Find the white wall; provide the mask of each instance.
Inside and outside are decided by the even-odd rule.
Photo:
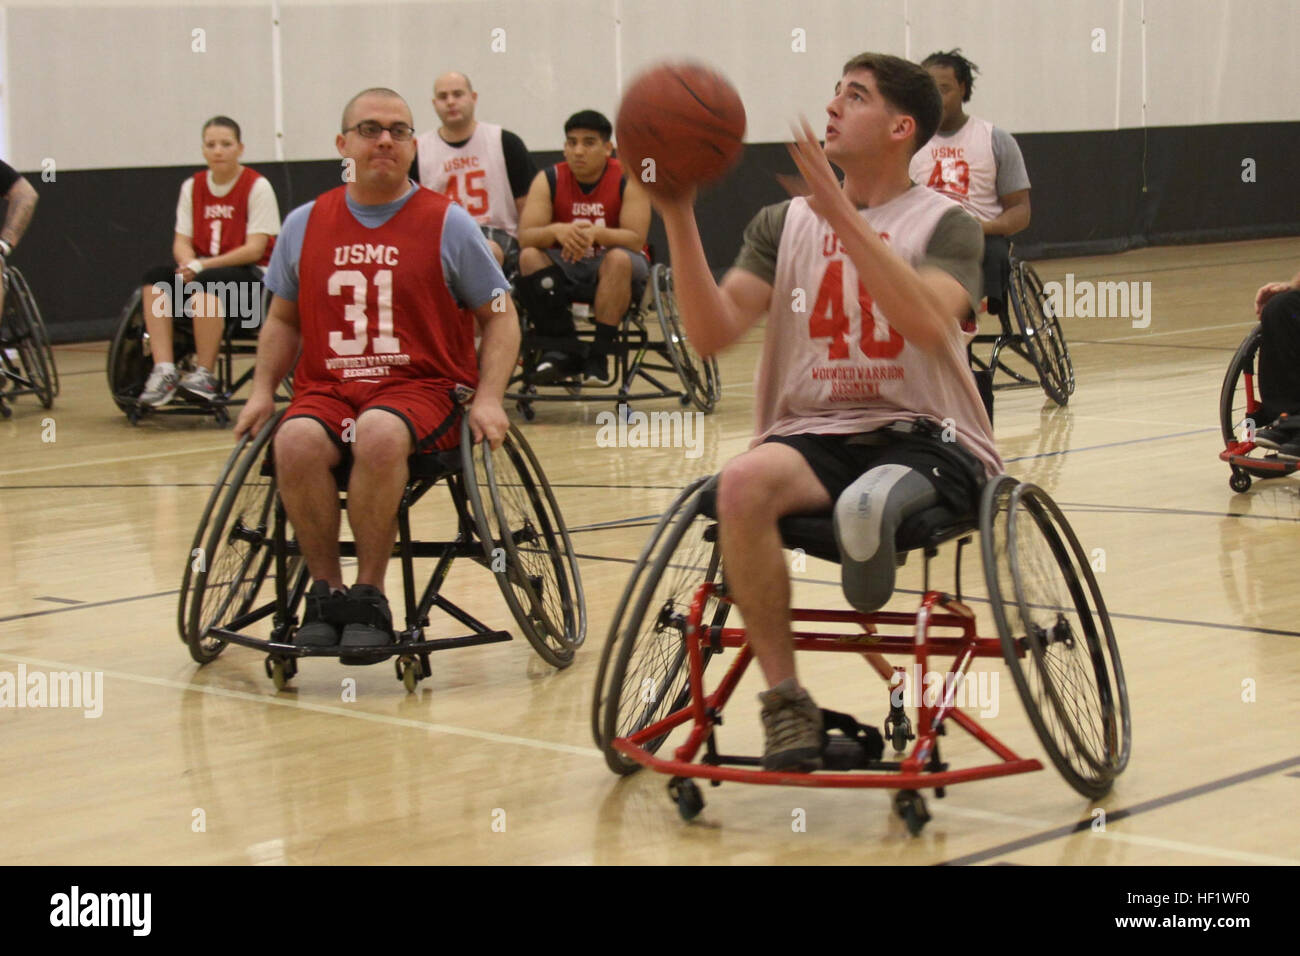
[[[563,118],[587,106],[614,115],[621,83],[651,61],[666,57],[703,59],[726,73],[738,87],[749,111],[749,141],[783,140],[794,115],[820,116],[844,60],[868,48],[919,57],[958,45],[981,69],[970,109],[1015,132],[1122,128],[1153,125],[1300,120],[1300,0],[780,0],[438,0],[419,2],[304,0],[163,3],[144,0],[44,0],[6,5],[3,92],[11,165],[32,170],[49,156],[63,169],[198,164],[200,123],[214,113],[227,113],[242,123],[250,163],[276,158],[272,12],[279,9],[284,158],[292,160],[330,158],[341,106],[363,86],[390,85],[408,96],[421,129],[436,121],[429,101],[434,75],[451,68],[467,71],[480,94],[480,117],[511,127],[534,149],[559,148]],[[192,51],[194,29],[205,30],[206,52]],[[1096,29],[1105,30],[1105,52],[1094,52]],[[795,50],[800,30],[807,49]]]

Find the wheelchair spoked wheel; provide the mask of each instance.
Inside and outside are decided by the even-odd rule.
[[[577,648],[585,641],[587,624],[585,601],[579,571],[569,534],[548,482],[530,447],[513,424],[499,449],[492,451],[486,441],[473,445],[466,418],[462,434],[462,447],[467,450],[466,489],[474,515],[480,527],[486,556],[514,618],[538,654],[555,668],[570,666]],[[504,551],[505,569],[499,570],[499,547]]]
[[[708,475],[697,479],[681,491],[658,519],[631,572],[615,610],[598,666],[593,698],[592,717],[593,738],[598,746],[605,747],[603,732],[605,718],[604,709],[606,676],[621,632],[622,622],[631,602],[636,595],[643,575],[650,566],[659,543],[686,501],[709,479]]]
[[[124,308],[108,352],[107,367],[108,385],[116,405],[135,424],[142,412],[138,399],[153,368],[153,360],[143,313],[141,293],[138,288]],[[192,329],[183,323],[173,321],[174,353],[178,372],[191,366],[195,348]]]
[[[47,328],[33,294],[21,271],[13,266],[7,266],[6,274],[10,281],[10,291],[18,296],[25,312],[32,335],[44,355],[50,386],[51,399],[59,395],[61,387],[56,364]]]
[[[248,612],[273,565],[272,528],[275,493],[274,478],[261,474],[261,464],[269,446],[273,432],[284,412],[273,417],[252,440],[245,436],[229,461],[222,482],[212,498],[195,540],[199,542],[207,531],[200,554],[187,556],[190,567],[181,594],[182,634],[196,663],[205,664],[219,656],[226,642],[208,636],[212,628],[221,626]],[[290,577],[294,577],[302,558],[296,557],[290,561]]]
[[[38,313],[33,313],[34,301],[22,294],[26,287],[16,269],[6,270],[7,293],[5,297],[3,321],[0,325],[0,347],[6,351],[4,361],[10,375],[6,377],[14,392],[32,393],[46,410],[52,407],[56,388],[48,358],[48,345],[43,336],[43,330]]]
[[[610,769],[621,776],[633,773],[641,767],[609,746],[612,739],[631,735],[685,707],[690,698],[689,673],[685,629],[692,599],[701,583],[721,581],[721,552],[716,540],[716,522],[701,511],[702,496],[713,489],[714,478],[696,484],[689,495],[679,499],[667,530],[658,529],[633,572],[635,594],[630,594],[631,610],[625,616],[619,611],[606,648],[613,657],[602,700],[596,697],[597,716],[602,722],[598,739]],[[715,599],[705,608],[703,619],[709,626],[723,626],[731,605]],[[643,744],[645,751],[656,754],[668,735]],[[706,646],[702,659],[706,667],[712,653]]]
[[[1050,299],[1044,292],[1043,284],[1030,263],[1018,261],[1010,274],[1015,293],[1010,297],[1024,343],[1039,374],[1040,382],[1046,394],[1059,405],[1065,405],[1075,390],[1075,378],[1065,339]]]
[[[716,359],[701,357],[687,339],[676,304],[671,269],[660,263],[652,268],[651,282],[654,306],[661,328],[668,356],[681,380],[687,395],[682,404],[694,404],[696,408],[705,413],[711,412],[720,397],[720,379]]]
[[[1114,779],[1127,765],[1131,747],[1131,722],[1124,675],[1110,619],[1086,555],[1060,509],[1041,488],[1003,476],[987,485],[981,515],[981,545],[991,604],[1006,661],[1035,730],[1055,766],[1069,785],[1086,798],[1096,799],[1110,791]]]

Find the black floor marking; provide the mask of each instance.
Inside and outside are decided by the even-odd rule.
[[[1190,350],[1204,350],[1230,354],[1235,353],[1237,346],[1225,347],[1183,345],[1166,344],[1150,342],[1127,342],[1096,340],[1072,339],[1067,343],[1071,346],[1082,344],[1094,344],[1103,346],[1124,347],[1156,348]]]
[[[1134,806],[1106,813],[1107,824],[1193,798],[1278,772],[1289,767],[1300,764],[1300,756],[1297,756],[1146,801]],[[1036,834],[937,864],[943,866],[968,865],[1055,840],[1091,828],[1093,822],[1091,818]]]
[[[68,605],[84,605],[85,601],[48,596],[38,596],[33,599],[36,600]]]
[[[1208,427],[1182,432],[1120,441],[1043,453],[1004,459],[1004,463],[1010,463],[1059,456],[1077,452],[1096,450],[1140,443],[1150,442],[1211,432],[1219,432],[1220,428]]]
[[[80,604],[75,607],[66,607],[11,615],[4,617],[0,617],[0,624],[18,620],[67,612],[73,610],[80,610],[150,599],[179,594],[179,588],[164,591],[94,602]]]

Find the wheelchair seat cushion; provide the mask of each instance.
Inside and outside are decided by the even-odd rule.
[[[940,504],[915,513],[902,521],[896,533],[894,551],[898,553],[938,546],[943,543],[970,533],[979,526],[974,512],[960,513]],[[831,510],[820,514],[785,516],[778,524],[784,546],[789,549],[801,549],[804,554],[838,564],[841,558],[836,543]],[[701,494],[701,509],[704,514],[716,520],[716,484],[706,488]]]

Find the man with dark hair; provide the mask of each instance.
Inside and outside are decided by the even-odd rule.
[[[620,162],[612,157],[611,124],[605,116],[591,109],[573,114],[565,123],[565,160],[539,173],[534,179],[519,224],[521,280],[516,284],[532,325],[541,334],[568,341],[563,350],[545,353],[533,376],[541,385],[565,378],[581,369],[585,383],[608,383],[608,362],[622,317],[648,277],[648,262],[643,252],[652,212],[646,191],[633,179],[624,178]],[[569,305],[573,300],[594,302],[595,341],[584,365]]]
[[[758,369],[756,435],[748,451],[724,465],[717,488],[717,513],[726,583],[747,627],[748,641],[770,689],[760,695],[765,736],[764,767],[770,770],[814,769],[821,764],[822,714],[797,680],[790,620],[790,580],[777,523],[785,515],[824,512],[833,507],[846,596],[860,611],[876,610],[894,588],[894,522],[935,503],[973,514],[984,477],[1002,471],[989,422],[967,362],[964,321],[978,297],[981,232],[973,218],[950,200],[909,181],[908,160],[938,125],[941,107],[935,85],[921,66],[884,54],[863,54],[847,62],[828,106],[824,151],[806,120],[791,151],[810,193],[763,209],[749,222],[736,263],[718,286],[705,259],[693,211],[694,196],[652,198],[663,218],[673,263],[676,297],[687,335],[702,354],[710,355],[737,341],[766,314],[765,342]],[[950,441],[939,440],[940,422],[951,428]],[[844,171],[842,187],[828,160]]]
[[[416,181],[462,204],[483,230],[495,259],[513,273],[518,255],[518,220],[536,170],[521,137],[497,125],[478,121],[475,117],[478,94],[465,74],[453,71],[440,75],[434,82],[433,105],[442,125],[417,136]]]
[[[265,279],[275,295],[260,337],[253,391],[236,424],[235,436],[257,432],[274,412],[274,387],[295,363],[294,397],[273,439],[277,484],[313,580],[294,642],[304,646],[341,646],[341,659],[366,657],[353,648],[381,646],[393,641],[391,610],[383,592],[385,571],[396,534],[396,511],[408,477],[409,455],[453,448],[459,444],[461,415],[467,415],[474,440],[499,445],[509,425],[502,401],[519,350],[518,320],[502,274],[475,223],[462,207],[408,179],[415,152],[411,111],[393,90],[372,87],[353,98],[345,110],[335,147],[356,174],[344,185],[293,211],[286,219]],[[339,554],[340,505],[334,469],[350,459],[347,507],[357,551],[357,582],[345,592]],[[482,344],[476,357],[473,337],[476,317],[482,326]]]
[[[3,273],[3,267],[23,236],[31,220],[38,201],[38,194],[28,181],[5,162],[0,161],[0,194],[8,202],[3,226],[0,230],[0,277]],[[0,310],[4,302],[4,286],[0,282]]]
[[[955,50],[933,53],[921,63],[933,77],[942,99],[943,112],[938,131],[912,159],[910,170],[912,179],[957,201],[980,222],[985,235],[984,282],[990,314],[1000,311],[1005,272],[1009,264],[1009,236],[1026,229],[1030,221],[1030,185],[1021,151],[1012,136],[985,120],[965,114],[963,104],[970,101],[973,90],[973,77],[979,68]]]

